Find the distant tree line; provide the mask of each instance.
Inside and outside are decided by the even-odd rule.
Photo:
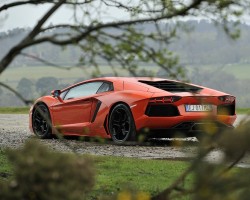
[[[37,80],[31,80],[26,78],[22,78],[18,83],[17,87],[15,88],[21,95],[27,99],[35,99],[43,95],[49,95],[52,90],[57,89],[62,89],[68,86],[64,83],[59,82],[61,81],[60,80],[54,77],[43,77]],[[9,91],[5,89],[0,88],[0,96],[1,100],[0,102],[0,106],[24,106],[23,102],[20,101],[14,94]]]
[[[195,68],[191,71],[186,73],[187,79],[195,84],[201,85],[222,91],[237,96],[237,106],[241,108],[244,107],[249,107],[250,103],[250,79],[238,79],[233,75],[221,70],[214,71],[210,69]],[[83,77],[73,80],[72,79],[70,83],[68,80],[51,77],[43,77],[37,80],[31,80],[26,78],[22,78],[17,84],[15,89],[28,99],[35,99],[43,95],[49,95],[52,90],[57,89],[62,89],[74,83],[82,81],[88,77],[83,78]],[[0,96],[1,100],[0,102],[0,106],[24,106],[23,102],[22,102],[13,94],[9,91],[5,89],[0,87]],[[164,70],[159,70],[155,75],[146,70],[143,69],[137,72],[139,76],[147,76],[154,75],[158,77],[168,78]],[[112,76],[112,74],[108,74],[107,76]]]
[[[189,27],[193,27],[193,31],[188,34],[184,33],[180,33],[178,37],[170,45],[170,49],[178,55],[180,56],[180,62],[189,65],[203,65],[226,64],[231,64],[235,63],[248,64],[250,63],[250,58],[248,54],[250,50],[250,46],[245,44],[249,44],[250,40],[250,26],[246,24],[242,24],[239,26],[240,32],[236,33],[235,37],[238,40],[233,40],[229,38],[223,30],[221,26],[216,26],[203,20],[199,22],[197,21],[188,21],[183,24]],[[239,39],[237,37],[240,35]]]
[[[248,87],[250,80],[237,80],[234,76],[219,70],[215,73],[211,70],[203,69],[202,65],[225,65],[234,63],[245,64],[250,64],[250,58],[248,54],[250,50],[249,41],[250,43],[250,26],[246,24],[239,25],[241,32],[241,37],[236,40],[230,39],[221,26],[216,26],[208,21],[203,20],[199,21],[195,21],[179,22],[182,28],[188,27],[187,30],[178,29],[176,35],[169,44],[169,48],[174,54],[179,56],[179,61],[182,66],[191,66],[198,68],[191,73],[188,73],[183,70],[189,81],[226,92],[237,96],[238,102],[238,107],[249,107],[250,103],[250,93]],[[12,63],[13,67],[44,65],[72,66],[73,64],[83,65],[80,58],[88,56],[86,52],[84,56],[84,51],[77,46],[72,46],[62,47],[53,45],[49,43],[44,43],[37,46],[32,46],[24,50]],[[20,80],[15,89],[28,99],[34,99],[45,94],[49,94],[52,89],[61,89],[68,84],[73,84],[63,80],[52,77],[44,77],[37,80],[29,80],[25,78]],[[5,55],[8,50],[27,35],[30,29],[17,28],[6,32],[0,32],[0,46],[5,47],[0,49],[0,59]],[[24,104],[15,97],[15,95],[5,89],[0,87],[0,98],[1,96],[0,106],[23,106]],[[152,73],[151,68],[146,68],[138,71],[138,76],[152,76],[154,75],[169,78],[168,73],[163,69],[156,74]],[[137,29],[143,29],[147,32],[151,32],[155,27],[149,23],[136,25]],[[144,66],[156,66],[149,62],[142,63],[138,61],[139,65]],[[159,44],[151,42],[149,45],[156,49],[159,48]],[[175,66],[178,62],[178,58],[172,60],[169,64]],[[100,57],[95,59],[101,65],[105,61]],[[67,30],[63,28],[55,31],[63,32]],[[117,30],[113,29],[111,33],[115,35]],[[167,24],[159,23],[159,28]],[[51,34],[52,30],[44,34]],[[103,74],[96,74],[99,76],[103,76]],[[131,72],[130,76],[135,76]],[[169,27],[173,26],[170,22]],[[136,56],[132,59],[137,60]],[[115,74],[109,74],[110,77]]]
[[[250,44],[250,26],[246,24],[242,24],[238,27],[241,31],[240,39],[235,40],[231,40],[221,26],[214,26],[214,24],[204,20],[199,21],[178,22],[184,27],[189,27],[189,34],[185,31],[178,30],[177,37],[173,38],[173,42],[169,44],[169,49],[179,56],[181,63],[192,65],[209,64],[219,64],[242,63],[250,63],[248,52],[250,52],[250,46],[245,44]],[[88,56],[86,52],[86,56],[80,47],[74,46],[69,46],[66,48],[59,47],[48,43],[45,43],[38,46],[32,46],[25,50],[12,64],[17,67],[25,65],[32,66],[42,64],[39,60],[33,58],[39,58],[48,62],[64,65],[71,65],[79,62],[79,58]],[[17,28],[6,32],[0,32],[0,46],[4,46],[6,48],[0,48],[0,59],[4,56],[9,49],[26,35],[29,29]],[[146,32],[152,32],[153,26],[150,24],[144,24],[136,27],[139,29],[143,28]],[[156,49],[159,48],[159,44],[150,43],[150,45]],[[100,57],[96,59],[100,63],[105,61]],[[162,23],[160,23],[159,28],[167,25]],[[61,28],[60,32],[66,32],[66,29]],[[112,34],[116,34],[117,30],[112,30]],[[173,25],[169,24],[169,28]],[[147,63],[142,63],[140,64],[144,65]]]
[[[199,84],[219,90],[233,95],[237,97],[237,102],[236,106],[240,108],[243,107],[249,108],[250,106],[250,78],[245,80],[235,78],[235,76],[224,71],[217,70],[217,71],[198,69],[192,72],[189,76],[190,80],[194,83]]]

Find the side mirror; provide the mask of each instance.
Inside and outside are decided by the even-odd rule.
[[[60,96],[61,92],[60,90],[53,90],[52,92],[51,90],[51,95],[54,97],[58,98]]]

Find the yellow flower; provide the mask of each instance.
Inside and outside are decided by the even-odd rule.
[[[131,193],[130,193],[127,191],[122,191],[124,192],[120,192],[117,197],[117,200],[132,200],[132,198]]]
[[[150,200],[150,195],[144,192],[139,192],[138,194],[137,192],[136,200]]]

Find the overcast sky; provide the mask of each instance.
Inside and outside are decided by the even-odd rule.
[[[45,5],[41,5],[37,6],[33,5],[24,5],[9,9],[9,10],[1,12],[0,17],[0,31],[4,31],[18,27],[30,27],[36,24],[37,22],[44,14],[46,12],[52,7],[52,4],[47,4]],[[49,20],[47,24],[53,23],[54,24],[70,22],[74,23],[73,22],[73,14],[72,9],[71,9],[67,6],[61,6]],[[111,8],[103,7],[103,4],[101,10],[103,10],[101,19],[107,21],[107,20],[118,19],[122,19],[128,16],[128,13],[122,11],[115,8]],[[0,0],[0,6],[1,6],[15,0]],[[95,10],[94,6],[90,12],[93,16],[97,15],[96,8]],[[99,8],[99,6],[98,2],[95,6]],[[79,8],[78,13],[82,13],[82,12]]]
[[[26,6],[19,6],[15,8],[13,8],[7,11],[2,12],[0,16],[1,23],[0,26],[0,31],[4,31],[18,27],[28,27],[32,26],[37,23],[38,19],[52,6],[50,5],[36,6],[28,5],[24,5]],[[72,19],[71,13],[68,8],[62,7],[53,15],[49,22],[50,23],[51,22],[55,23],[64,22],[64,23],[70,21],[70,19]],[[0,3],[0,7],[2,3]]]
[[[45,5],[39,6],[26,5],[22,6],[17,6],[16,8],[12,8],[6,11],[1,12],[0,17],[0,32],[4,31],[18,27],[31,27],[37,23],[38,19],[40,19],[43,14],[53,5]],[[71,9],[68,9],[70,8],[64,6],[59,9],[50,19],[47,24],[51,23],[56,24],[58,23],[73,22]],[[122,14],[120,10],[111,10],[107,13],[112,13],[114,17],[115,16],[119,16],[120,19],[125,17],[125,15],[123,12]],[[0,6],[6,3],[9,3],[14,0],[0,0]],[[250,23],[250,17],[246,16],[244,21],[248,23]]]

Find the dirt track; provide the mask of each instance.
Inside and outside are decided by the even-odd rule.
[[[188,159],[194,157],[197,149],[198,144],[199,144],[195,138],[189,138],[180,142],[185,143],[184,147],[180,147],[175,144],[181,141],[171,141],[167,140],[155,141],[149,145],[145,143],[145,144],[133,146],[127,145],[115,145],[111,142],[104,143],[98,142],[90,142],[80,141],[73,139],[68,139],[64,142],[58,139],[44,140],[40,140],[44,143],[49,145],[53,149],[66,152],[74,150],[79,153],[83,153],[99,155],[107,155],[120,156],[140,158],[147,159],[178,159],[176,160]],[[28,115],[24,114],[15,115],[13,114],[0,114],[0,148],[8,147],[15,148],[20,147],[26,140],[30,138],[34,138],[33,134],[31,134],[28,128]],[[219,151],[214,151],[209,157],[209,161],[215,162],[221,158],[221,155]],[[246,156],[248,157],[242,161],[241,160],[241,164],[250,164],[250,156]],[[245,117],[243,116],[238,116],[238,120],[236,121],[236,125]]]

